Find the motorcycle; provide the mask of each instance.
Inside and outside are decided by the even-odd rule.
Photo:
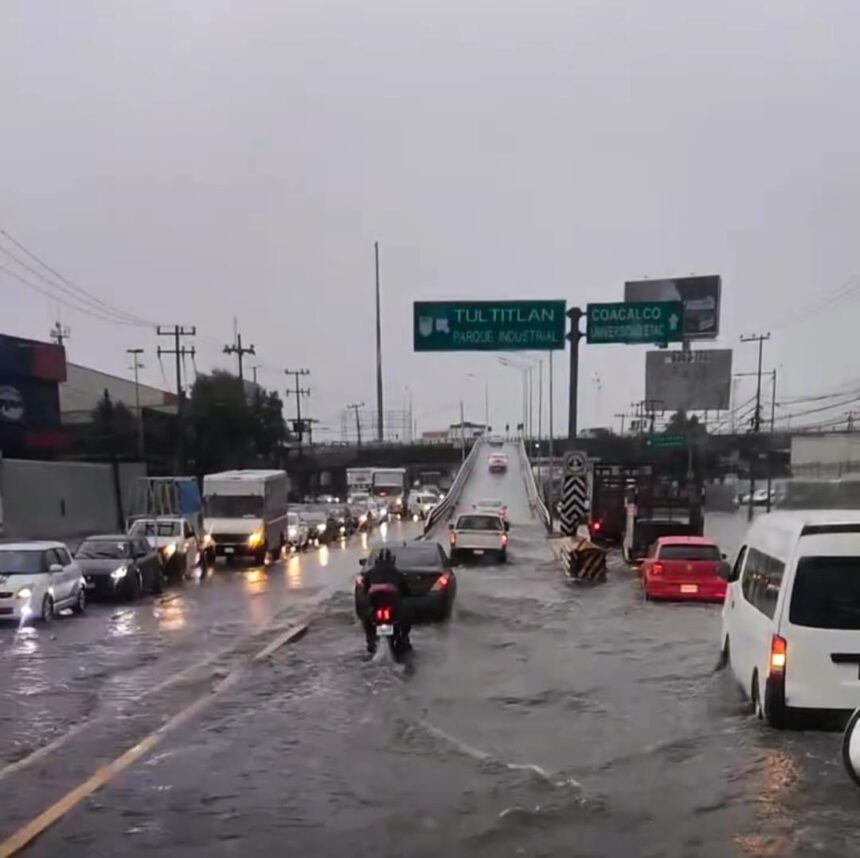
[[[390,584],[377,584],[371,586],[368,592],[368,600],[370,608],[369,622],[374,631],[377,645],[380,639],[386,641],[390,653],[396,660],[402,656],[411,649],[408,634],[408,630],[401,620],[402,607],[400,593],[396,587]]]

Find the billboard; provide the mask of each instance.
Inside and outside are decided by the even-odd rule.
[[[685,352],[664,350],[648,351],[646,355],[646,399],[653,400],[657,411],[726,410],[730,408],[732,368],[732,349],[710,349]]]
[[[682,301],[684,305],[684,339],[715,339],[719,333],[720,300],[721,296],[721,277],[717,275],[631,281],[625,283],[624,301],[629,302],[659,302]]]

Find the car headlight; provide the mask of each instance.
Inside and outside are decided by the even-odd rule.
[[[321,523],[317,524],[316,528],[319,533],[323,533],[326,531],[327,525],[324,523]]]
[[[173,556],[176,551],[176,545],[173,543],[168,543],[162,547],[162,552],[165,558],[168,559]]]
[[[362,514],[359,518],[359,523],[364,525],[367,521],[367,514]]]
[[[258,529],[250,534],[247,540],[248,545],[252,547],[259,545],[262,541],[263,537],[263,533],[261,529]]]
[[[121,566],[111,572],[110,576],[113,581],[118,581],[122,579],[126,576],[127,572],[127,566]]]
[[[210,546],[214,542],[213,537],[211,533],[206,533],[203,538],[203,547],[205,548]]]
[[[396,506],[400,507],[401,505],[402,507],[403,502],[401,498],[397,498],[395,501]]]
[[[16,592],[16,598],[23,600],[28,600],[32,597],[33,593],[32,589],[28,587],[23,587]]]

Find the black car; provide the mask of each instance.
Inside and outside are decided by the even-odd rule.
[[[336,519],[328,510],[307,509],[301,513],[309,528],[309,538],[311,542],[315,541],[319,544],[329,544],[341,538],[340,527]]]
[[[438,543],[418,541],[387,542],[382,546],[375,546],[362,565],[368,567],[372,566],[381,547],[389,548],[394,556],[396,566],[406,577],[410,593],[406,604],[414,621],[443,621],[450,617],[457,591],[457,580],[446,554]],[[355,580],[355,607],[357,615],[362,616],[366,608],[366,597],[360,585],[360,579]]]
[[[77,550],[75,557],[86,583],[87,598],[102,597],[136,599],[145,591],[161,593],[164,582],[164,573],[158,551],[150,545],[144,536],[114,535],[100,535],[88,537]]]
[[[356,530],[358,525],[358,518],[354,516],[349,507],[345,505],[340,505],[332,507],[330,511],[338,526],[340,535],[348,537],[352,535]]]

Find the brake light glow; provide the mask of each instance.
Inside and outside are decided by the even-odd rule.
[[[355,587],[363,589],[364,585],[364,582],[361,576],[357,576],[354,581]]]
[[[591,523],[591,527],[592,531],[597,531],[601,530],[602,525],[601,521],[597,520]]]
[[[506,547],[508,542],[508,538],[507,534],[502,534],[500,538],[500,543],[502,547]]]
[[[451,532],[450,535],[450,542],[451,546],[456,545],[457,537],[455,532]]]
[[[391,608],[387,606],[383,606],[376,609],[375,618],[378,623],[385,623],[390,622],[391,618]]]
[[[450,575],[446,573],[441,574],[434,583],[431,589],[435,591],[444,590],[449,585],[450,579]]]
[[[771,644],[770,665],[770,675],[782,675],[785,670],[787,658],[787,644],[784,638],[777,635],[773,635]]]
[[[664,569],[663,565],[659,563],[655,563],[651,568],[652,575],[660,575],[663,573]]]

